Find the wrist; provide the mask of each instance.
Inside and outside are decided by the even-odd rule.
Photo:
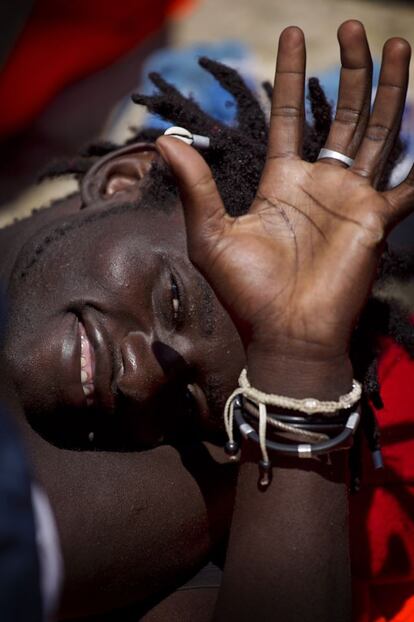
[[[249,380],[252,386],[265,392],[281,394],[294,398],[313,397],[322,400],[334,400],[351,390],[353,374],[352,365],[347,353],[339,354],[325,357],[315,356],[315,351],[307,351],[297,352],[297,348],[278,350],[276,345],[273,350],[269,343],[264,346],[253,344],[247,349],[247,371]]]

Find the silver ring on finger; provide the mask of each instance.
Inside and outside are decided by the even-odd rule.
[[[334,159],[339,161],[345,164],[346,166],[351,167],[354,161],[353,159],[339,152],[330,149],[322,148],[319,153],[317,160],[328,158]]]

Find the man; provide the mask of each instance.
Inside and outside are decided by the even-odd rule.
[[[212,139],[206,160],[216,164],[217,182],[232,218],[225,212],[205,161],[190,148],[166,137],[154,145],[134,142],[119,151],[106,144],[68,167],[82,176],[80,193],[4,233],[3,278],[9,283],[10,319],[5,351],[14,386],[33,430],[26,425],[33,459],[54,506],[61,535],[68,579],[61,609],[64,616],[95,613],[136,601],[149,612],[143,619],[212,619],[217,582],[173,593],[209,559],[212,549],[225,534],[232,501],[228,491],[233,469],[215,462],[200,449],[191,452],[188,437],[208,437],[246,362],[251,382],[262,391],[331,401],[350,388],[353,364],[361,376],[372,367],[372,360],[349,359],[349,340],[370,289],[386,230],[412,208],[411,177],[396,190],[382,193],[372,187],[384,182],[387,162],[397,134],[406,89],[409,46],[398,38],[386,44],[376,104],[370,118],[371,60],[362,25],[348,21],[339,31],[343,69],[336,121],[325,133],[308,127],[305,148],[314,160],[321,145],[356,161],[349,171],[334,159],[311,164],[300,160],[303,112],[304,40],[299,29],[288,29],[281,34],[267,158],[260,184],[267,128],[263,113],[235,74],[207,61],[202,61],[235,96],[240,105],[238,129],[222,127],[158,78],[158,84],[172,102],[168,111],[162,96],[151,101],[179,124],[191,119],[191,130]],[[223,583],[214,619],[347,620],[350,615],[350,586],[347,532],[347,466],[342,454],[333,454],[331,463],[274,458],[274,483],[264,492],[257,489],[257,451],[247,443],[242,448],[242,464]],[[172,180],[162,165],[151,166],[160,153],[178,178],[185,219]],[[313,102],[316,121],[325,119],[327,107],[315,83]],[[140,453],[74,452],[65,447],[88,447],[100,449],[146,449]],[[204,276],[188,261],[187,252]],[[237,185],[233,180],[238,160]]]

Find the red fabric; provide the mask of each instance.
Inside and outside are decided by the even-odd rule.
[[[16,44],[0,77],[0,136],[9,135],[27,126],[41,111],[57,92],[69,84],[108,65],[119,57],[135,47],[141,41],[160,28],[169,13],[190,4],[192,0],[38,0],[33,12]]]
[[[387,341],[379,368],[379,374],[384,408],[377,413],[382,433],[381,438],[385,466],[384,470],[375,472],[370,462],[370,456],[367,451],[364,461],[363,490],[351,499],[351,535],[356,617],[357,622],[403,622],[414,621],[414,363],[401,348]]]

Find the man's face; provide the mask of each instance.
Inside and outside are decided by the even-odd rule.
[[[152,446],[165,435],[185,424],[190,402],[197,418],[208,421],[220,419],[224,401],[234,387],[243,362],[243,352],[235,329],[206,282],[187,258],[185,230],[181,206],[177,205],[166,213],[158,209],[144,210],[119,207],[117,200],[80,210],[80,201],[75,199],[69,215],[62,215],[56,206],[56,216],[32,235],[21,247],[9,284],[10,319],[6,342],[6,357],[25,410],[39,431],[59,430],[79,441],[77,434],[86,435],[91,426],[111,444]],[[189,399],[188,384],[193,398]]]

